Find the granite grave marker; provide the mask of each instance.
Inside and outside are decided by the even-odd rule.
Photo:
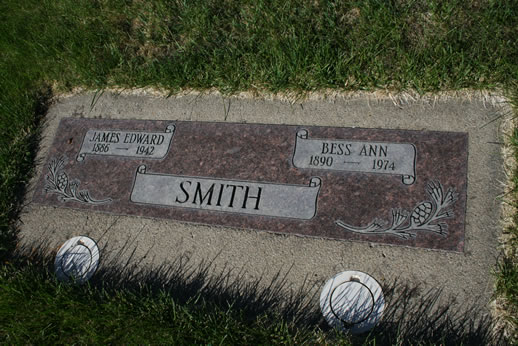
[[[34,202],[54,206],[126,215],[173,219],[183,221],[318,237],[375,242],[463,252],[466,198],[468,137],[466,133],[307,126],[175,121],[90,119],[65,118],[61,121],[52,146],[49,150],[47,166],[40,178],[33,198]]]

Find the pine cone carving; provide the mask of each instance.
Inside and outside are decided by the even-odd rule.
[[[60,173],[57,179],[57,186],[59,190],[63,191],[67,188],[68,184],[68,177],[66,173],[65,172],[61,172],[63,173]]]
[[[425,223],[426,220],[428,219],[432,212],[433,207],[432,203],[428,202],[423,202],[417,206],[416,207],[413,212],[411,216],[412,222],[419,226]]]

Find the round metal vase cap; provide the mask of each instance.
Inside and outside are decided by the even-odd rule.
[[[380,320],[383,314],[385,302],[381,287],[377,281],[366,273],[355,271],[346,271],[338,274],[327,281],[321,292],[320,299],[320,306],[323,316],[331,327],[349,331],[354,334],[365,332],[373,328]]]
[[[55,263],[55,272],[58,279],[62,281],[74,281],[77,283],[84,283],[94,274],[97,269],[99,262],[99,250],[95,241],[88,237],[84,236],[77,236],[66,241],[60,248],[56,256]]]

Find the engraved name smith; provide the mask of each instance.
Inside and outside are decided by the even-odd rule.
[[[262,187],[258,186],[242,185],[219,183],[208,183],[202,180],[195,181],[188,179],[180,182],[180,196],[176,196],[175,202],[180,204],[189,203],[201,206],[215,206],[224,208],[245,209],[251,207],[256,210],[259,210],[262,191]],[[255,190],[255,192],[250,191]]]
[[[246,181],[229,180],[199,177],[192,177],[154,173],[146,173],[146,166],[140,166],[137,170],[131,196],[131,202],[138,203],[216,211],[304,219],[312,219],[316,213],[318,193],[321,185],[320,179],[315,177],[310,179],[309,186]]]

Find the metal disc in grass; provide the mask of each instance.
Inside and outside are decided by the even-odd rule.
[[[373,328],[380,320],[383,314],[385,302],[381,287],[377,281],[366,273],[355,271],[346,271],[336,275],[327,281],[321,292],[320,299],[320,305],[322,313],[329,325],[335,328],[349,331],[354,334],[365,332]]]
[[[96,271],[99,263],[99,250],[95,241],[88,237],[84,236],[77,236],[66,241],[60,248],[56,256],[55,263],[55,272],[57,277],[60,281],[82,283],[86,282]]]

